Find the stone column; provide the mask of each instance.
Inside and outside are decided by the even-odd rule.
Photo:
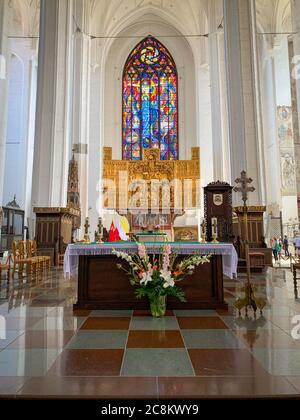
[[[292,48],[294,56],[291,63],[292,71],[291,73],[293,78],[292,80],[293,118],[296,121],[293,121],[294,125],[294,136],[295,152],[297,167],[296,169],[297,173],[297,182],[298,204],[298,216],[300,220],[300,151],[300,138],[299,134],[300,124],[300,4],[299,0],[291,0],[291,8],[292,24],[292,28],[295,33],[293,36],[293,43]]]
[[[10,49],[8,35],[11,17],[11,9],[7,0],[0,0],[0,111],[1,109],[0,116],[0,207],[3,203],[3,195],[4,179],[5,167],[6,145],[7,118],[8,104],[8,86],[9,82],[8,71],[10,55]]]
[[[219,27],[222,15],[222,10],[218,10],[218,5],[215,0],[209,2],[208,6],[209,34],[209,53],[210,57],[209,61],[210,71],[211,100],[212,126],[213,155],[214,171],[214,180],[227,181],[231,182],[230,175],[230,154],[228,151],[228,136],[227,111],[227,99],[226,80],[223,80],[225,72],[225,67],[224,34],[222,28]]]
[[[103,112],[104,92],[104,84],[103,80],[104,76],[104,66],[102,66],[103,40],[96,39],[92,41],[91,52],[90,100],[90,117],[89,122],[90,126],[89,147],[89,174],[88,193],[90,206],[91,208],[89,212],[90,222],[93,232],[96,228],[98,219],[99,216],[103,216],[103,211],[101,197],[101,191],[103,167],[103,145],[101,141],[101,131],[102,127],[101,122],[101,116]]]
[[[32,196],[33,206],[65,206],[67,193],[67,177],[69,154],[69,103],[71,74],[70,51],[70,46],[72,26],[72,0],[41,0],[40,37],[38,71],[37,104],[33,174],[33,191]]]
[[[296,78],[297,92],[298,114],[299,128],[300,126],[300,4],[299,0],[291,0],[291,7],[292,25],[292,29],[295,34],[293,36],[293,42],[294,58],[293,63],[295,66],[292,72],[292,77]]]
[[[89,10],[86,0],[75,0],[74,7],[74,16],[78,27],[74,36],[74,48],[73,52],[74,56],[73,93],[73,117],[72,130],[73,148],[75,156],[78,162],[79,174],[79,185],[81,209],[82,221],[82,232],[85,217],[89,216],[89,209],[96,206],[95,202],[90,203],[88,194],[89,176],[89,163],[88,159],[89,151],[89,109],[90,101],[89,97],[90,93],[90,53],[91,39],[89,35]],[[94,231],[95,226],[91,226],[91,232]]]
[[[273,36],[258,37],[259,62],[260,82],[262,118],[263,142],[264,152],[265,174],[266,184],[265,203],[268,207],[269,212],[275,207],[282,208],[281,189],[277,186],[281,186],[281,179],[280,158],[278,140],[277,117],[276,94],[275,69],[274,58],[275,53]]]
[[[253,42],[253,33],[251,9],[252,0],[224,0],[225,47],[227,76],[228,102],[229,129],[232,176],[231,183],[234,183],[235,178],[239,176],[242,170],[246,170],[249,176],[253,178],[256,191],[249,196],[249,204],[262,204],[260,164],[259,144],[257,128],[256,107],[255,75],[254,70],[255,54]],[[240,202],[240,198],[235,194],[234,199],[235,204]]]

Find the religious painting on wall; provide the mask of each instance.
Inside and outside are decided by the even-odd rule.
[[[277,110],[278,120],[278,136],[280,143],[280,147],[292,147],[293,145],[293,129],[292,112],[292,108],[287,106],[279,106]]]
[[[137,213],[139,214],[133,214],[132,217],[132,223],[133,227],[137,228],[138,227],[142,228],[142,227],[146,226],[146,214],[142,213]]]
[[[297,195],[296,186],[296,167],[294,146],[293,129],[292,107],[288,106],[280,106],[277,108],[278,122],[278,136],[280,152],[281,181],[281,190],[283,196],[292,196]]]
[[[282,194],[286,196],[289,195],[295,195],[297,194],[296,189],[296,179],[295,162],[293,150],[289,150],[291,151],[281,151],[281,167],[282,189]]]
[[[139,212],[135,214],[131,214],[131,224],[133,229],[144,228],[146,228],[150,226],[154,227],[158,227],[163,230],[170,229],[171,227],[171,215],[169,214],[157,214],[151,213],[147,214],[140,212]]]
[[[178,160],[178,102],[177,91],[178,81],[176,65],[170,53],[165,46],[153,37],[149,36],[140,42],[130,54],[125,65],[123,75],[123,119],[122,148],[123,160],[141,160],[143,156],[143,149],[152,148],[159,148],[161,160]]]

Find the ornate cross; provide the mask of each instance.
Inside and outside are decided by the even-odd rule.
[[[252,179],[247,177],[246,171],[241,171],[241,177],[235,180],[236,183],[242,185],[239,187],[235,187],[233,191],[242,193],[242,200],[244,204],[244,230],[245,254],[247,274],[247,281],[245,285],[245,297],[237,299],[234,305],[238,310],[241,316],[241,309],[245,308],[246,316],[248,315],[248,308],[252,308],[256,318],[256,312],[259,307],[261,313],[266,303],[265,299],[254,296],[254,288],[251,282],[251,266],[249,250],[248,227],[248,221],[247,216],[248,210],[247,206],[248,194],[250,192],[254,192],[256,188],[248,186],[254,181]]]
[[[213,223],[212,225],[213,229],[213,233],[217,235],[217,233],[218,223],[217,218],[213,218]]]
[[[248,198],[248,193],[250,192],[254,192],[255,190],[255,188],[253,187],[249,187],[248,184],[250,184],[254,181],[252,179],[247,177],[247,175],[246,171],[242,171],[241,173],[241,177],[235,180],[236,183],[242,185],[239,187],[235,187],[234,190],[236,192],[241,192],[242,194],[242,200],[244,203],[244,207],[246,207]]]
[[[85,230],[85,234],[88,235],[88,231],[90,226],[89,222],[89,218],[87,216],[84,226]]]
[[[103,224],[102,219],[100,216],[98,220],[98,226],[97,224],[98,230],[98,232],[101,236],[102,234]]]
[[[102,219],[100,216],[98,220],[98,225],[97,226],[99,230],[99,233],[101,233],[103,226]]]

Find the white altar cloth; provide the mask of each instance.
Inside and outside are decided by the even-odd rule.
[[[184,243],[170,243],[172,250],[173,251],[180,255],[190,255],[194,254],[209,255],[222,255],[223,268],[223,272],[227,277],[232,278],[237,276],[238,257],[235,249],[233,245],[227,243],[213,244]],[[120,251],[131,253],[137,251],[137,244],[128,242],[121,243],[117,243],[93,244],[72,244],[68,245],[64,258],[64,271],[65,275],[74,277],[77,276],[78,270],[79,255],[110,255],[113,249]],[[155,243],[146,243],[147,253],[160,253],[163,244]]]

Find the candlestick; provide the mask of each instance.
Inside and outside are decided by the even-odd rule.
[[[202,243],[206,243],[206,225],[205,220],[204,218],[201,224],[201,241]]]
[[[89,230],[90,225],[89,223],[89,219],[90,218],[86,217],[84,228],[85,228],[84,241],[86,243],[90,243]]]
[[[217,239],[218,235],[218,231],[217,226],[218,228],[218,222],[217,217],[216,219],[215,217],[211,219],[212,229],[212,238],[213,238],[212,242],[215,243],[219,243]]]
[[[97,224],[98,229],[97,238],[96,242],[99,243],[103,243],[103,224],[102,219],[100,216],[98,219],[98,226]]]

